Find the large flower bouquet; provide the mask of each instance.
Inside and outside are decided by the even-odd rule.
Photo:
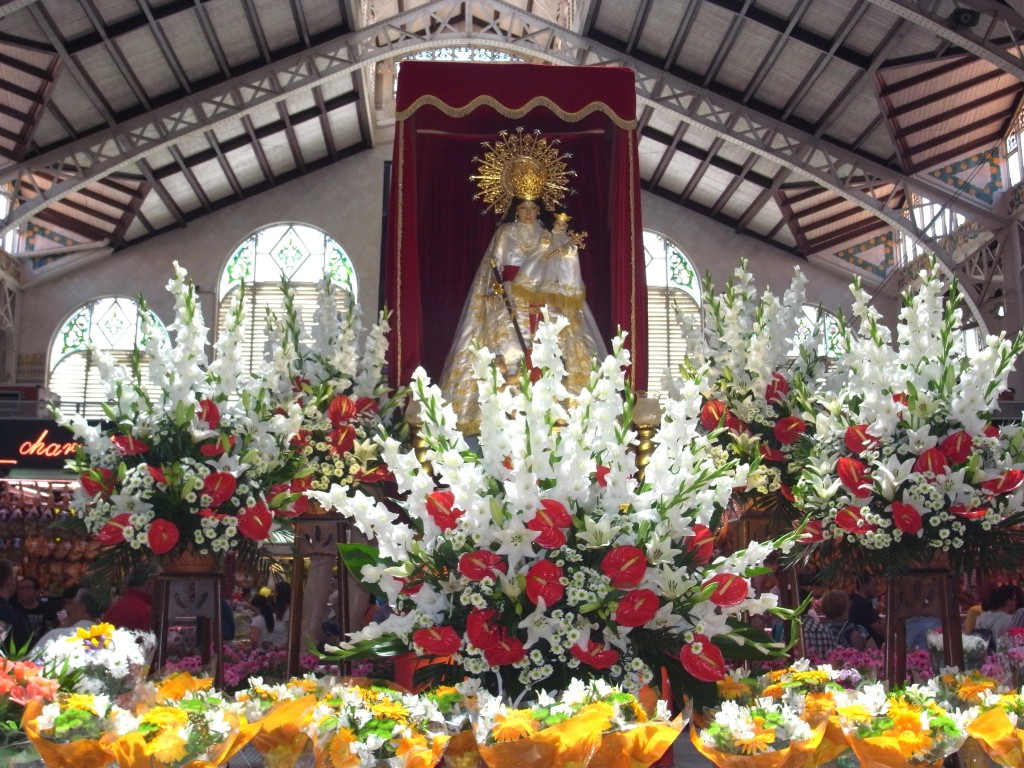
[[[77,671],[72,690],[79,693],[102,694],[114,697],[132,690],[147,676],[156,644],[155,637],[150,633],[118,628],[106,623],[100,623],[88,628],[78,628],[75,633],[49,642],[41,651],[38,661],[50,668],[67,668]]]
[[[385,369],[388,325],[384,312],[364,336],[359,308],[351,296],[326,278],[317,284],[317,309],[308,333],[296,308],[294,287],[282,280],[283,305],[280,314],[269,314],[270,356],[267,379],[275,397],[284,405],[296,400],[302,410],[302,421],[292,443],[302,459],[303,468],[290,483],[290,491],[326,490],[333,484],[352,488],[374,484],[390,479],[390,474],[381,457],[379,446],[373,439],[383,430],[396,431],[404,425],[397,406],[401,395],[394,395],[387,385]],[[300,495],[291,506],[295,513],[308,513],[309,498]]]
[[[107,390],[106,421],[100,426],[91,426],[79,415],[56,412],[58,422],[71,428],[82,445],[69,465],[81,474],[74,502],[88,531],[105,545],[108,566],[122,572],[139,559],[156,556],[174,558],[189,549],[218,556],[234,551],[245,562],[257,562],[275,523],[275,509],[288,505],[293,497],[269,489],[294,475],[296,456],[287,443],[297,430],[302,416],[297,405],[284,412],[273,412],[262,381],[243,372],[240,352],[245,303],[237,296],[224,333],[217,339],[212,360],[206,358],[207,335],[195,287],[178,264],[166,288],[175,298],[175,320],[168,328],[173,340],[158,325],[143,297],[139,300],[143,345],[135,348],[135,360],[148,356],[150,381],[143,381],[137,364],[130,370],[99,354],[101,375]]]
[[[1021,727],[1021,721],[1024,716],[1024,693],[1019,689],[1010,693],[1002,694],[989,693],[981,695],[981,713],[967,725],[967,732],[981,747],[991,760],[1002,766],[1012,767],[1024,764],[1024,731]]]
[[[737,768],[795,767],[804,765],[820,744],[828,716],[818,716],[810,721],[787,704],[770,698],[760,698],[748,706],[725,700],[705,728],[691,730],[691,739],[698,750],[716,765]]]
[[[25,730],[47,765],[83,768],[106,768],[114,761],[109,748],[117,723],[133,717],[130,712],[117,706],[111,697],[104,694],[87,694],[60,692],[52,701],[34,699],[26,709],[24,720]]]
[[[47,675],[45,668],[32,661],[8,659],[0,657],[0,759],[4,756],[5,750],[24,741],[26,737],[21,725],[26,706],[31,701],[35,700],[41,703],[52,701],[57,696],[60,686],[60,680]]]
[[[394,608],[393,615],[354,634],[337,652],[348,657],[415,650],[420,655],[439,659],[425,670],[443,679],[482,678],[513,696],[528,688],[564,689],[571,677],[602,677],[635,692],[666,665],[678,694],[686,689],[714,699],[714,682],[724,674],[724,655],[758,656],[781,652],[782,647],[741,619],[746,612],[778,611],[774,595],[755,596],[748,578],[765,570],[759,566],[780,542],[757,543],[728,557],[713,557],[714,533],[735,484],[744,482],[744,469],[723,455],[699,429],[700,397],[694,386],[686,386],[681,396],[665,403],[665,415],[643,483],[637,480],[630,419],[633,400],[623,379],[629,360],[620,337],[583,392],[570,394],[563,387],[564,364],[558,352],[559,322],[542,323],[535,340],[533,362],[543,374],[533,383],[524,377],[517,389],[507,388],[488,350],[478,351],[476,369],[482,413],[478,453],[471,449],[455,425],[454,412],[420,369],[411,385],[423,419],[421,434],[437,481],[395,439],[383,440],[384,456],[404,495],[405,519],[370,497],[339,486],[311,496],[349,516],[378,547],[343,546],[347,565]]]
[[[989,423],[1016,357],[1024,347],[1024,332],[1010,338],[988,336],[977,353],[969,353],[962,342],[960,296],[957,284],[944,287],[934,263],[904,295],[895,348],[890,345],[890,333],[860,285],[853,285],[854,311],[860,326],[848,329],[844,358],[845,382],[834,400],[823,403],[806,467],[795,489],[798,506],[813,517],[804,534],[808,555],[855,569],[870,567],[881,573],[899,572],[914,564],[928,565],[935,553],[943,553],[958,573],[984,561],[988,567],[998,567],[998,557],[1019,557],[1024,539],[1018,526],[1024,519],[1024,436],[1018,427],[997,428]]]
[[[704,279],[703,329],[691,341],[681,376],[698,384],[702,398],[700,423],[707,432],[715,431],[718,445],[751,466],[745,485],[734,492],[734,500],[739,509],[754,508],[782,519],[789,529],[794,518],[792,488],[799,476],[801,445],[814,430],[810,393],[826,369],[828,361],[818,355],[819,333],[808,333],[804,322],[805,278],[798,269],[782,299],[767,290],[759,294],[744,260],[719,294],[709,276]]]

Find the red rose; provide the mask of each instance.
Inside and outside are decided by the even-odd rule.
[[[523,643],[516,638],[508,636],[507,632],[501,631],[497,635],[493,644],[483,649],[485,659],[490,666],[512,665],[524,658],[526,653]]]
[[[470,643],[480,649],[485,649],[494,643],[498,627],[494,622],[498,612],[494,609],[473,609],[466,618],[466,636]]]
[[[563,599],[565,590],[561,582],[563,573],[560,567],[548,560],[538,560],[528,570],[526,576],[526,593],[529,600],[536,606],[542,598],[546,607],[551,607]]]
[[[725,665],[724,658],[719,648],[711,642],[710,638],[701,634],[696,634],[693,643],[682,647],[679,656],[681,664],[688,673],[698,680],[706,682],[715,682],[724,678],[725,674]]]
[[[842,456],[837,463],[837,472],[842,483],[856,498],[868,498],[872,492],[872,482],[867,465],[857,459]]]
[[[992,494],[997,495],[1005,494],[1014,491],[1024,480],[1024,472],[1016,469],[1010,469],[1003,476],[980,483],[980,487]]]
[[[583,663],[595,669],[607,669],[618,662],[620,655],[618,651],[607,647],[603,644],[589,641],[586,649],[581,648],[578,644],[574,644],[570,650],[571,655]]]
[[[428,628],[416,630],[412,635],[413,642],[420,647],[430,655],[442,657],[449,656],[458,651],[461,645],[461,637],[451,626],[435,626]]]
[[[613,586],[619,588],[630,588],[638,586],[644,578],[648,564],[645,553],[637,547],[629,545],[623,545],[610,550],[603,558],[600,564],[600,569],[610,580]]]
[[[247,538],[256,541],[262,541],[268,539],[274,516],[263,501],[259,501],[252,506],[242,510],[238,514],[238,531]]]
[[[216,429],[220,424],[220,415],[218,407],[214,401],[207,399],[202,399],[197,405],[197,417],[200,422],[205,422],[210,429]]]
[[[781,404],[789,391],[789,386],[787,381],[781,373],[775,372],[771,381],[766,388],[765,399],[767,403],[774,404]]]
[[[656,593],[649,589],[636,589],[628,592],[620,599],[613,618],[620,625],[630,627],[638,627],[644,625],[653,619],[660,607],[659,599]]]
[[[748,593],[748,583],[743,577],[733,574],[720,573],[705,581],[703,587],[714,585],[714,590],[709,598],[713,604],[724,607],[733,607],[743,602]]]
[[[851,533],[865,533],[877,530],[877,526],[868,523],[863,516],[863,508],[851,505],[843,507],[836,515],[835,522],[837,526]]]
[[[457,521],[465,512],[454,507],[454,495],[452,491],[447,489],[433,491],[428,494],[426,500],[426,511],[442,531],[452,530],[456,527]]]
[[[327,410],[327,415],[333,427],[337,427],[352,420],[357,414],[356,402],[346,395],[338,395],[332,399]]]
[[[895,526],[900,530],[908,534],[916,534],[922,529],[922,517],[919,511],[911,505],[903,502],[895,501],[891,505],[891,509]]]
[[[722,422],[727,410],[725,403],[718,400],[708,400],[703,406],[700,413],[700,424],[707,430],[712,430],[718,427]]]
[[[340,455],[344,455],[349,453],[353,450],[355,442],[355,431],[353,427],[349,425],[343,425],[334,429],[328,434],[327,439],[332,451]]]
[[[935,475],[939,475],[946,474],[949,469],[947,458],[944,452],[937,448],[930,448],[923,452],[915,461],[912,471],[921,473],[930,472]]]
[[[862,454],[867,450],[872,449],[878,445],[880,441],[879,438],[872,435],[867,431],[869,425],[865,424],[849,426],[845,433],[844,440],[845,444],[850,451],[858,455]]]
[[[467,578],[475,582],[479,582],[487,577],[498,579],[498,574],[507,572],[507,563],[502,557],[489,550],[479,550],[463,554],[459,559],[458,571]]]
[[[114,475],[111,469],[101,467],[90,469],[80,475],[79,480],[83,489],[90,497],[94,497],[100,494],[109,494],[113,492],[114,488]]]
[[[209,506],[213,507],[217,507],[232,497],[237,487],[237,482],[235,477],[229,473],[223,472],[214,472],[207,476],[204,482],[202,493],[209,496],[211,500]]]
[[[686,551],[693,553],[695,564],[705,564],[710,561],[713,554],[715,539],[715,535],[708,527],[701,524],[695,524],[693,527],[693,534],[685,540],[684,544]]]
[[[967,460],[973,449],[973,439],[967,431],[960,430],[949,435],[939,444],[939,448],[948,459],[955,464],[962,464]]]
[[[779,419],[773,429],[773,435],[778,442],[784,445],[790,444],[796,442],[806,431],[806,424],[801,418],[794,416],[788,416]]]
[[[129,520],[132,513],[125,512],[115,516],[101,528],[95,537],[98,542],[105,546],[114,546],[125,541],[123,532],[125,528],[129,527]]]
[[[160,555],[165,554],[171,550],[179,541],[180,535],[178,528],[170,521],[163,519],[154,519],[151,524],[147,536],[148,546],[155,554]]]
[[[144,453],[149,450],[150,446],[144,442],[131,436],[123,435],[113,435],[110,439],[116,448],[125,456],[138,455]]]

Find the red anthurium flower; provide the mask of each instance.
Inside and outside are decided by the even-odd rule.
[[[796,500],[791,488],[788,485],[784,484],[780,484],[779,492],[787,501],[792,502]]]
[[[773,436],[783,445],[794,443],[806,432],[806,424],[801,418],[794,416],[788,416],[779,419],[773,429]]]
[[[630,588],[638,586],[645,576],[648,563],[645,553],[640,549],[631,545],[623,545],[610,550],[603,558],[600,564],[600,569],[610,580],[613,586],[619,588]]]
[[[868,523],[863,516],[863,508],[851,505],[843,507],[836,515],[835,520],[836,525],[845,530],[851,533],[863,533],[876,530],[877,526]]]
[[[872,489],[872,483],[867,465],[857,459],[842,456],[837,463],[837,472],[843,485],[858,498],[865,498],[871,495]]]
[[[506,632],[502,631],[497,634],[495,642],[484,650],[484,657],[488,664],[492,666],[512,665],[524,658],[526,653],[523,643],[516,638],[508,636]]]
[[[733,607],[740,604],[748,595],[748,582],[742,577],[734,574],[720,573],[705,581],[703,587],[714,584],[714,592],[709,596],[710,601],[716,605],[726,607]]]
[[[599,487],[607,487],[607,478],[610,472],[610,467],[599,465],[595,471],[595,480]]]
[[[355,403],[355,409],[358,414],[371,413],[378,413],[379,407],[376,398],[361,396],[356,398]]]
[[[893,401],[904,406],[908,404],[908,396],[904,393],[892,393],[892,399]]]
[[[730,412],[725,415],[725,425],[727,429],[733,432],[740,433],[748,432],[748,426],[733,414]]]
[[[949,435],[940,442],[939,448],[948,459],[955,464],[961,464],[966,462],[972,451],[973,447],[973,439],[967,431],[960,430]]]
[[[460,649],[461,641],[460,635],[450,626],[436,626],[414,631],[412,635],[413,642],[429,654],[435,656],[450,656]]]
[[[765,399],[767,403],[777,404],[782,403],[789,390],[789,386],[787,381],[781,373],[775,372],[771,381],[766,388]]]
[[[546,560],[538,560],[528,570],[526,576],[526,593],[529,600],[536,606],[542,598],[547,607],[552,607],[563,599],[565,590],[561,580],[563,576],[562,569],[553,562]]]
[[[822,521],[817,520],[807,522],[800,535],[799,539],[801,543],[808,544],[824,541]]]
[[[999,495],[1011,492],[1018,488],[1024,480],[1024,472],[1016,469],[1010,469],[1003,476],[980,483],[980,487],[995,495]]]
[[[498,579],[498,573],[507,573],[507,562],[500,556],[489,550],[479,550],[463,554],[459,559],[458,571],[472,581],[478,582],[487,577]]]
[[[947,474],[949,468],[948,461],[945,453],[938,448],[929,448],[920,455],[916,460],[913,466],[913,471],[922,473],[927,472],[937,475]]]
[[[263,501],[259,501],[255,504],[239,512],[238,517],[238,531],[248,538],[255,541],[262,541],[268,539],[274,516]]]
[[[234,447],[236,440],[235,436],[231,435],[226,437],[222,436],[213,441],[199,446],[200,453],[209,458],[215,458],[221,455],[226,451]]]
[[[988,424],[983,431],[984,435],[991,438],[995,438],[1000,435],[1000,431],[998,427],[992,424]]]
[[[235,477],[229,473],[223,472],[214,472],[207,476],[205,480],[202,493],[209,496],[211,500],[209,506],[213,507],[217,507],[232,497],[237,487],[237,482]]]
[[[155,465],[147,465],[146,468],[148,472],[155,482],[163,484],[167,482],[163,468]]]
[[[327,438],[332,450],[338,454],[344,455],[349,453],[353,450],[355,443],[355,429],[349,425],[343,425],[334,429],[329,433]]]
[[[869,433],[867,424],[862,424],[849,426],[845,433],[844,440],[845,444],[849,450],[858,455],[863,454],[866,450],[871,449],[877,446],[879,442],[879,438]]]
[[[541,533],[534,541],[538,546],[548,549],[554,549],[566,544],[566,535],[563,529],[568,528],[572,523],[571,517],[562,503],[552,499],[543,499],[541,508],[533,519],[528,522],[526,527],[530,530]]]
[[[171,522],[165,519],[159,518],[152,521],[147,537],[147,542],[149,547],[155,554],[160,555],[165,554],[171,550],[178,542],[180,535],[178,528]]]
[[[426,510],[439,528],[443,531],[454,529],[459,519],[465,512],[454,507],[454,493],[446,488],[428,493],[426,500]]]
[[[98,467],[89,469],[80,475],[79,480],[83,489],[90,497],[94,497],[102,493],[109,494],[113,492],[114,488],[114,474],[112,470],[102,467]]]
[[[129,527],[129,520],[132,513],[125,512],[115,516],[100,529],[95,538],[101,544],[105,546],[114,546],[121,543],[125,540],[123,532],[124,528]]]
[[[638,627],[644,625],[653,619],[660,607],[659,598],[655,592],[647,588],[629,591],[620,599],[613,618],[620,625],[630,627]]]
[[[293,436],[289,442],[290,447],[294,450],[300,451],[311,444],[312,434],[309,430],[300,430]]]
[[[725,674],[725,662],[721,650],[711,642],[710,638],[701,634],[695,634],[693,644],[682,646],[679,656],[681,664],[690,675],[699,680],[706,682],[715,682],[724,678]]]
[[[386,466],[382,465],[371,469],[357,471],[353,473],[353,480],[357,482],[368,483],[386,482],[394,478],[393,474]]]
[[[150,446],[144,442],[131,436],[125,435],[113,435],[110,439],[117,449],[125,456],[138,455],[144,453],[149,450]]]
[[[470,643],[478,648],[484,649],[494,644],[498,629],[494,621],[498,612],[494,609],[473,609],[466,618],[466,636]]]
[[[949,512],[964,519],[973,520],[982,518],[990,511],[988,507],[969,508],[965,505],[954,505],[949,507]]]
[[[722,401],[716,400],[708,400],[702,407],[700,414],[700,423],[705,429],[710,430],[717,428],[721,423],[727,411],[726,405]]]
[[[352,420],[357,414],[358,410],[355,401],[351,398],[345,395],[338,395],[332,399],[327,409],[327,415],[333,427],[337,427]]]
[[[782,451],[771,447],[764,443],[759,443],[759,450],[762,460],[767,461],[775,461],[779,462],[786,461],[786,456]]]
[[[539,534],[534,540],[534,544],[541,548],[551,550],[557,549],[563,546],[566,542],[567,538],[565,533],[562,529],[543,525],[539,518],[535,518],[528,523],[526,527],[530,530],[539,532]]]
[[[607,647],[603,644],[590,641],[585,649],[576,644],[571,647],[570,653],[581,662],[595,669],[605,669],[609,668],[618,662],[620,655],[618,651]]]
[[[894,524],[897,528],[905,533],[914,535],[921,531],[922,525],[922,517],[920,512],[912,505],[898,501],[894,501],[891,505],[891,510],[893,517]]]
[[[710,561],[712,556],[715,542],[715,535],[708,527],[701,524],[695,524],[693,527],[693,534],[685,540],[684,544],[685,548],[688,552],[693,552],[696,564],[704,564]]]
[[[202,399],[197,405],[197,414],[198,420],[207,424],[210,429],[216,429],[220,424],[220,415],[218,406],[214,401],[207,399]]]

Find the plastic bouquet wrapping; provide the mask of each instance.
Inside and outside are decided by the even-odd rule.
[[[994,694],[983,694],[981,711],[967,727],[968,733],[980,746],[991,760],[1003,766],[1024,766],[1024,731],[1019,726],[1024,715],[1024,696],[1019,689],[1012,693],[1000,695]]]
[[[257,677],[250,678],[248,688],[235,693],[235,700],[243,705],[243,713],[249,722],[258,722],[260,729],[251,742],[260,753],[267,768],[293,768],[302,755],[312,750],[312,743],[305,729],[308,717],[316,705],[318,692],[322,689],[321,683],[311,676],[290,679],[282,684],[270,684]]]
[[[979,670],[984,665],[988,651],[989,639],[976,635],[970,634],[962,634],[962,645],[964,657],[964,666],[966,670]],[[929,650],[935,671],[941,671],[944,665],[943,651],[944,647],[944,638],[942,630],[929,630],[926,636]]]
[[[447,738],[447,730],[437,707],[425,697],[405,692],[390,684],[367,681],[345,681],[328,688],[307,718],[307,732],[313,741],[317,768],[371,768],[375,766],[401,768],[431,768],[440,761]]]
[[[956,572],[966,572],[973,566],[1017,568],[1024,545],[1024,507],[1023,434],[1018,425],[994,426],[991,421],[1016,359],[1024,346],[1024,335],[986,337],[977,351],[968,350],[963,339],[961,293],[955,281],[947,287],[933,262],[904,293],[895,342],[866,292],[855,284],[853,310],[860,323],[846,333],[841,382],[833,399],[821,402],[815,426],[816,439],[806,444],[810,452],[794,492],[797,505],[811,517],[802,537],[806,557],[819,557],[826,567],[893,575],[914,566],[930,566],[937,555]]]
[[[572,678],[601,678],[636,693],[666,667],[674,692],[714,698],[714,682],[724,675],[726,655],[749,658],[779,655],[784,646],[742,620],[746,613],[782,612],[774,595],[758,595],[749,579],[764,572],[764,558],[793,539],[758,542],[727,557],[714,557],[714,535],[735,485],[743,482],[745,470],[699,430],[700,394],[692,383],[665,410],[643,481],[637,478],[631,423],[633,400],[623,375],[630,362],[621,335],[582,393],[570,394],[562,385],[565,367],[557,345],[560,322],[541,322],[534,342],[533,363],[543,373],[535,382],[524,376],[515,390],[507,386],[487,349],[476,353],[482,422],[476,451],[456,427],[453,409],[419,369],[411,386],[423,420],[419,432],[433,475],[395,440],[382,440],[385,458],[404,497],[405,517],[369,496],[333,484],[329,493],[309,492],[327,508],[337,508],[378,546],[343,545],[346,565],[395,610],[390,617],[350,636],[336,651],[344,659],[412,651],[440,660],[426,669],[436,683],[454,683],[468,676],[513,699],[525,690],[564,690]]]
[[[99,623],[87,628],[78,628],[74,634],[59,638],[47,644],[40,655],[39,662],[51,668],[68,668],[76,671],[75,691],[81,693],[105,694],[114,697],[133,692],[139,681],[147,677],[156,646],[155,637],[150,633],[119,628],[107,623]]]
[[[938,703],[933,690],[913,684],[887,693],[881,683],[874,683],[845,696],[838,707],[839,716],[851,747],[864,768],[900,768],[908,766],[940,766],[945,757],[959,749],[967,736],[965,726],[974,713],[949,712]]]
[[[769,697],[761,697],[747,706],[731,701],[725,701],[704,728],[691,730],[691,739],[698,751],[721,768],[795,768],[806,765],[819,746],[828,721],[827,714],[807,719],[785,702]]]
[[[113,739],[112,732],[122,718],[131,718],[130,713],[114,705],[110,697],[103,694],[73,693],[61,692],[53,701],[45,702],[39,698],[31,700],[26,707],[23,722],[26,733],[49,768],[106,768],[115,760],[109,746]]]

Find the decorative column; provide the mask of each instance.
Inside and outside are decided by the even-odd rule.
[[[644,396],[637,398],[633,408],[632,417],[633,424],[637,432],[637,440],[635,448],[637,470],[636,477],[639,482],[643,482],[646,467],[650,460],[654,450],[654,438],[660,426],[662,414],[661,404],[657,399]]]
[[[154,598],[154,627],[157,643],[152,667],[153,673],[159,675],[164,665],[175,656],[176,645],[180,644],[183,651],[198,652],[203,670],[212,677],[214,688],[223,688],[222,590],[223,574],[217,570],[212,557],[193,564],[175,560],[163,563],[164,571],[155,577]],[[194,632],[194,642],[188,642],[189,635]]]

